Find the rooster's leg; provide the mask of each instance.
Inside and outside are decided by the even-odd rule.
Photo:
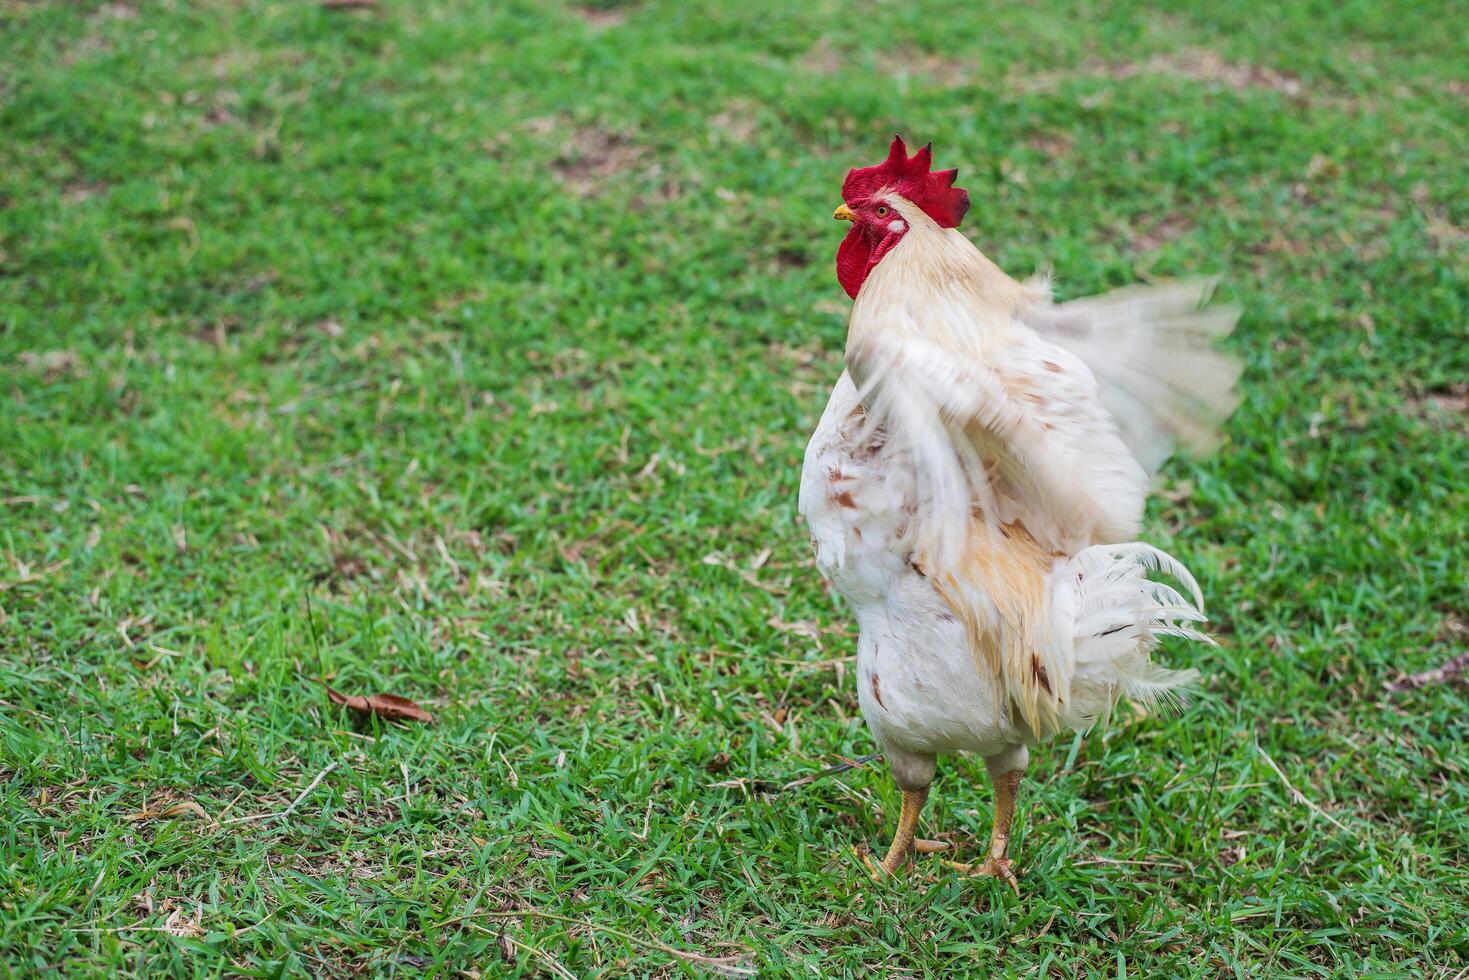
[[[1006,882],[1019,896],[1019,887],[1009,854],[1009,844],[1019,786],[1028,762],[1028,752],[1023,745],[987,759],[986,763],[995,791],[995,805],[994,822],[986,860],[977,865],[954,865],[957,869],[971,873],[996,877]]]
[[[864,860],[875,879],[893,875],[907,863],[914,849],[917,823],[929,791],[927,786],[917,790],[903,790],[901,808],[897,830],[887,854],[880,864],[876,865],[864,856]]]

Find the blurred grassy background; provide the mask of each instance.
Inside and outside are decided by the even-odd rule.
[[[1456,976],[1469,964],[1465,694],[1450,684],[1388,695],[1385,684],[1464,649],[1469,403],[1465,45],[1459,4],[950,3],[405,3],[342,11],[308,3],[0,3],[0,860],[0,962],[8,972],[616,975],[705,971],[659,945],[738,961],[759,973]],[[1244,402],[1217,457],[1173,462],[1147,531],[1200,574],[1224,648],[1173,652],[1207,679],[1183,718],[1131,718],[1037,754],[1018,830],[1025,899],[927,864],[905,883],[869,885],[846,848],[887,842],[897,798],[878,765],[780,792],[781,785],[871,747],[849,687],[854,628],[813,572],[794,504],[801,450],[839,370],[846,307],[830,263],[843,229],[828,219],[847,167],[876,162],[896,130],[960,171],[975,203],[964,231],[1013,274],[1052,263],[1065,297],[1173,274],[1217,273],[1246,311],[1233,347],[1249,362]],[[970,848],[988,833],[989,791],[978,762],[945,760],[924,829]],[[342,690],[410,695],[439,714],[436,727],[357,727],[324,703],[322,671]]]

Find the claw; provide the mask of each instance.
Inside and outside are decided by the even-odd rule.
[[[865,851],[857,851],[854,849],[862,863],[866,866],[869,878],[875,881],[880,881],[888,877],[885,871],[879,863],[873,861],[870,854]]]
[[[998,878],[1008,884],[1018,898],[1021,895],[1017,876],[1013,869],[1011,860],[1007,858],[997,858],[991,857],[977,865],[954,862],[944,862],[959,872],[975,876],[985,876]]]
[[[884,881],[896,876],[897,867],[889,868],[885,862],[878,862],[873,860],[870,852],[864,848],[853,847],[853,852],[866,867],[870,878],[874,881]]]

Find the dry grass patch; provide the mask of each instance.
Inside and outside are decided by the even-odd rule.
[[[572,8],[574,14],[596,32],[605,30],[619,26],[626,20],[627,9],[618,7],[601,7],[589,5],[579,5]]]
[[[1076,68],[1012,76],[1009,81],[1012,87],[1024,93],[1050,93],[1071,81],[1097,79],[1123,81],[1146,76],[1174,77],[1204,83],[1238,92],[1268,90],[1293,98],[1304,98],[1307,93],[1303,81],[1294,74],[1267,66],[1228,60],[1215,51],[1202,48],[1185,48],[1175,52],[1157,55],[1145,61],[1089,61]]]

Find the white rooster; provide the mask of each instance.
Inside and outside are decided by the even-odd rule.
[[[880,871],[892,875],[909,860],[938,753],[973,752],[984,758],[997,794],[988,858],[963,870],[1000,877],[1019,891],[1008,850],[1015,800],[1030,746],[1061,730],[1085,728],[1104,718],[1118,698],[1157,700],[1193,677],[1152,664],[1149,656],[1163,635],[1201,640],[1202,598],[1192,575],[1169,555],[1136,540],[1150,476],[1179,443],[1197,449],[1211,444],[1218,422],[1233,408],[1238,365],[1209,347],[1236,322],[1234,309],[1199,309],[1209,289],[1200,283],[1135,288],[1063,304],[1054,304],[1045,281],[1016,282],[956,230],[970,204],[953,171],[932,172],[928,145],[911,157],[898,137],[883,164],[849,171],[835,217],[853,223],[837,255],[838,279],[855,301],[849,321],[846,365],[806,452],[800,496],[821,571],[852,606],[860,626],[857,675],[861,710],[903,794],[898,828]],[[1147,575],[1161,572],[1187,587],[1187,596]]]

